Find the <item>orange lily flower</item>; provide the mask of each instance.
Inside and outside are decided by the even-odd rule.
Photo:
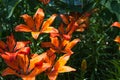
[[[49,48],[58,53],[67,53],[72,54],[73,53],[71,49],[80,41],[79,39],[75,39],[70,42],[66,41],[68,42],[60,40],[59,41],[58,37],[51,37],[51,42],[42,42],[41,45],[43,47],[51,47]]]
[[[51,67],[51,70],[47,72],[48,78],[51,80],[56,80],[57,77],[59,73],[69,72],[74,71],[75,71],[77,70],[69,66],[65,66],[65,65],[69,59],[71,55],[69,54],[65,54],[59,58],[53,67],[52,69]]]
[[[69,24],[70,22],[74,22],[78,24],[78,26],[76,30],[76,31],[83,32],[89,25],[89,19],[92,13],[96,12],[97,10],[98,9],[94,9],[88,12],[82,13],[75,12],[71,12],[69,15],[65,15],[61,14],[60,16],[65,24]]]
[[[72,20],[69,22],[65,16],[65,15],[62,14],[60,15],[63,20],[63,22],[68,26],[66,27],[62,22],[58,28],[59,32],[59,35],[64,38],[70,40],[73,32],[76,31],[77,27],[78,29],[78,24],[73,20]]]
[[[120,44],[120,36],[118,36],[113,40],[116,42]]]
[[[21,24],[16,26],[15,31],[26,32],[31,32],[33,38],[36,39],[37,39],[40,34],[43,33],[58,33],[57,29],[53,28],[55,27],[50,27],[50,26],[53,22],[57,15],[55,14],[53,14],[50,18],[43,22],[44,18],[44,14],[43,9],[39,8],[36,12],[34,16],[33,17],[33,18],[27,14],[25,14],[21,16],[24,20],[26,24]]]
[[[27,41],[20,41],[16,42],[14,37],[12,33],[10,36],[7,36],[7,40],[6,43],[0,40],[0,53],[9,52],[13,52],[20,51],[18,50],[24,47],[28,45],[27,44],[31,42]]]
[[[12,55],[11,53],[9,54],[10,53],[2,54],[1,56],[4,60],[8,66],[4,71],[3,69],[2,76],[11,75],[15,75],[22,78],[24,80],[35,80],[35,77],[39,74],[46,70],[46,69],[50,67],[50,64],[46,62],[47,53],[43,53],[39,55],[35,54],[30,58],[28,55],[29,53],[30,52],[26,51],[28,54],[24,55],[26,54],[23,54],[25,51],[23,52],[19,52],[15,58],[11,60],[10,60]]]
[[[51,1],[49,0],[38,0],[40,1],[44,4],[46,5],[47,4]]]
[[[118,22],[114,22],[111,26],[117,27],[120,28],[120,23]]]

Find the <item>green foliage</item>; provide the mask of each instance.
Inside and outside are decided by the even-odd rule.
[[[73,34],[73,38],[80,38],[81,42],[76,45],[73,49],[74,53],[72,57],[70,59],[68,63],[71,66],[77,69],[77,71],[75,72],[66,73],[62,74],[59,75],[57,80],[119,80],[120,78],[120,52],[118,49],[118,44],[113,41],[116,36],[120,34],[120,29],[113,27],[111,27],[111,24],[115,21],[120,21],[120,1],[118,0],[78,0],[80,4],[78,4],[73,0],[51,0],[50,4],[45,5],[37,0],[0,0],[0,40],[5,40],[5,37],[11,33],[12,32],[15,36],[17,40],[28,40],[28,39],[33,42],[30,46],[32,48],[32,52],[42,53],[45,49],[40,48],[40,44],[42,41],[46,41],[50,38],[47,38],[47,33],[45,36],[41,35],[38,41],[34,40],[31,38],[29,33],[19,33],[14,31],[15,26],[19,24],[24,22],[20,17],[20,15],[25,14],[33,15],[35,12],[39,7],[44,9],[46,17],[46,19],[54,13],[59,14],[64,13],[74,12],[78,12],[82,13],[97,8],[98,10],[97,12],[92,14],[90,18],[90,24],[87,29],[83,32],[76,32]],[[82,72],[81,67],[81,63],[83,59],[86,59],[87,63],[87,68],[85,72]],[[0,57],[0,73],[6,66],[3,62],[3,61]],[[43,75],[40,75],[36,78],[39,80],[47,80],[47,77]],[[54,24],[57,27],[61,21],[58,16]],[[5,77],[0,76],[0,80],[8,80],[12,77],[7,76]],[[15,80],[19,80],[19,78],[13,76],[12,78],[18,78]]]

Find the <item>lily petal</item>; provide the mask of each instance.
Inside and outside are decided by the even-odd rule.
[[[61,14],[60,16],[65,24],[68,24],[69,23],[68,19],[65,15]]]
[[[0,48],[5,49],[7,47],[5,43],[4,42],[0,40]]]
[[[69,66],[63,66],[59,68],[58,72],[61,73],[68,72],[75,71],[77,70]]]
[[[114,40],[115,42],[120,43],[120,36],[117,36]]]
[[[61,47],[59,46],[60,44],[58,38],[59,37],[53,37],[55,38],[51,37],[50,36],[51,42],[54,46],[56,48]]]
[[[31,32],[32,37],[35,39],[37,39],[39,37],[40,33],[41,32]]]
[[[50,65],[49,63],[42,63],[44,64],[40,67],[35,67],[32,72],[27,76],[32,77],[36,76],[44,71],[51,66]]]
[[[51,1],[49,0],[38,0],[40,1],[44,4],[46,5],[47,4]]]
[[[36,63],[47,57],[47,53],[43,53],[35,57],[33,57],[30,61],[30,63],[28,71],[30,71],[35,67],[35,63]]]
[[[25,14],[21,16],[24,20],[25,21],[27,26],[29,26],[30,29],[34,30],[34,25],[35,27],[34,21],[31,16],[27,15],[29,14]]]
[[[67,51],[72,49],[80,40],[81,39],[75,39],[72,41],[68,43],[70,44],[66,45],[65,50]]]
[[[119,22],[115,22],[110,26],[114,26],[120,28],[120,23]]]
[[[17,57],[17,61],[19,65],[18,65],[21,70],[23,70],[22,74],[23,72],[23,74],[27,72],[27,70],[29,63],[28,55],[18,54]]]
[[[24,47],[22,48],[17,51],[18,54],[22,54],[27,55],[30,53],[30,47]]]
[[[53,27],[47,27],[41,32],[44,33],[58,33],[58,30]]]
[[[7,40],[6,43],[8,47],[10,52],[12,52],[13,51],[16,44],[15,38],[14,37],[12,33],[11,36],[7,36]]]
[[[0,48],[0,56],[2,52],[3,54],[4,52],[4,50]]]
[[[1,56],[4,60],[7,65],[12,68],[16,70],[19,70],[18,65],[15,63],[17,63],[16,58],[17,54],[15,53],[10,53],[6,52],[5,54],[1,54]]]
[[[17,75],[18,77],[18,75],[15,71],[8,67],[7,69],[6,67],[6,69],[2,71],[2,76],[11,75]]]
[[[26,77],[22,77],[22,80],[35,80],[35,77],[28,77],[24,76]]]
[[[58,72],[54,70],[52,71],[51,72],[47,74],[49,79],[50,80],[56,80],[57,76],[58,76]]]
[[[59,68],[65,65],[69,59],[70,58],[70,54],[65,54],[59,58],[55,65],[55,68],[58,68],[59,71]]]
[[[73,32],[78,28],[78,24],[76,22],[71,25],[69,26],[72,27],[68,33],[68,35],[72,35]]]
[[[35,20],[36,30],[39,31],[41,25],[44,19],[44,14],[43,9],[39,8],[38,9],[35,14],[33,18]]]
[[[25,41],[23,42],[17,42],[15,47],[14,50],[15,51],[24,47],[31,42],[29,41]]]
[[[65,32],[64,27],[65,26],[61,23],[59,27],[58,26],[58,31],[59,29],[60,33],[64,34]]]
[[[18,24],[15,28],[15,31],[26,32],[31,32],[32,31],[27,25],[21,24],[19,26]]]
[[[41,31],[43,31],[52,24],[57,15],[55,14],[54,14],[48,19],[46,19],[48,20],[44,22],[42,26]]]

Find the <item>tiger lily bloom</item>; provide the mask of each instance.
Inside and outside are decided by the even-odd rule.
[[[7,38],[6,43],[0,40],[0,53],[9,52],[16,52],[20,50],[18,49],[20,49],[27,46],[27,44],[31,43],[28,41],[20,41],[16,42],[14,37],[12,33],[9,37],[8,35]]]
[[[23,54],[23,52],[19,52],[16,57],[11,60],[12,53],[8,54],[10,53],[2,54],[1,56],[4,60],[8,66],[4,71],[3,69],[2,76],[11,75],[15,75],[22,78],[22,80],[35,80],[35,77],[39,74],[43,72],[48,68],[50,67],[50,64],[46,62],[45,58],[47,57],[47,53],[43,53],[39,55],[35,54],[30,58],[28,55],[29,55],[29,51],[28,54],[24,55],[26,54]]]
[[[87,15],[83,15],[79,13],[71,13],[68,18],[66,17],[64,16],[66,15],[61,14],[61,17],[63,21],[65,24],[69,22],[70,23],[72,21],[74,21],[78,26],[75,31],[78,31],[83,32],[86,27],[87,27],[89,23],[88,24],[89,20],[88,22],[89,19],[87,18],[90,18],[85,16]]]
[[[76,31],[83,32],[89,25],[89,19],[92,13],[96,12],[97,10],[98,9],[94,9],[88,12],[80,13],[76,12],[72,12],[68,15],[61,14],[60,16],[65,24],[69,24],[70,22],[74,22],[78,25],[77,29],[74,30]]]
[[[113,26],[119,28],[120,28],[120,23],[119,22],[115,22],[110,26]]]
[[[37,39],[41,33],[58,33],[57,29],[53,28],[55,27],[50,27],[50,26],[53,22],[57,15],[55,14],[53,14],[50,18],[43,22],[45,14],[44,16],[44,14],[43,9],[39,8],[34,15],[33,18],[27,14],[25,14],[21,16],[24,20],[26,24],[22,24],[18,25],[15,27],[15,31],[26,32],[31,32],[32,37],[35,39]]]
[[[70,21],[65,20],[67,21],[64,20],[64,24],[65,22],[67,26],[67,28],[62,22],[58,28],[59,32],[59,33],[63,38],[68,39],[70,38],[71,39],[72,34],[75,30],[76,32],[77,27],[78,29],[78,24],[74,21],[73,20],[69,22]],[[60,16],[64,19],[65,19],[65,15],[61,14]]]
[[[74,71],[75,71],[77,70],[69,66],[67,66],[65,65],[69,59],[71,55],[72,54],[65,54],[59,58],[53,67],[52,69],[51,67],[51,70],[47,72],[47,73],[49,80],[56,80],[57,77],[59,73],[69,72]]]
[[[47,47],[48,49],[48,47],[58,53],[67,53],[72,54],[73,53],[71,49],[80,41],[79,39],[75,39],[70,42],[71,41],[68,42],[59,40],[58,37],[51,37],[51,42],[42,42],[41,45],[43,47]]]

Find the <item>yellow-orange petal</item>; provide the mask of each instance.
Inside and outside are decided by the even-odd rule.
[[[21,24],[19,26],[18,24],[15,28],[15,31],[19,32],[17,31],[22,32],[32,32],[32,31],[27,25]]]
[[[54,68],[57,70],[58,69],[65,65],[69,59],[71,55],[69,54],[63,54],[65,55],[61,56],[55,64]]]
[[[70,72],[72,71],[76,71],[77,70],[69,66],[63,66],[59,68],[58,71],[59,73]]]
[[[29,77],[24,76],[23,78],[22,76],[22,80],[35,80],[35,77],[31,77],[27,76]]]
[[[58,30],[53,27],[46,27],[45,29],[40,32],[44,33],[58,33]]]
[[[36,63],[46,58],[47,57],[47,53],[43,53],[39,55],[37,55],[37,56],[32,58],[30,61],[29,69],[27,70],[31,71],[35,66],[35,62]]]
[[[114,40],[115,42],[120,43],[120,36],[117,36]]]
[[[43,65],[39,68],[38,66],[34,67],[34,68],[30,74],[28,76],[30,77],[34,77],[41,73],[50,67],[50,64],[48,63],[43,63]]]
[[[34,39],[38,39],[38,38],[40,34],[40,32],[31,32],[31,34]]]
[[[6,67],[6,69],[2,71],[2,76],[10,75],[14,75],[18,76],[20,75],[15,72],[15,71],[8,67],[7,69]]]
[[[70,41],[65,39],[64,39],[61,44],[63,47],[67,45]]]
[[[120,28],[120,23],[118,22],[114,22],[111,26],[117,27]]]
[[[44,22],[42,26],[41,31],[43,31],[52,24],[57,15],[55,14],[54,14],[48,19],[46,19],[48,20]]]
[[[38,8],[33,18],[35,22],[36,30],[39,31],[41,25],[44,19],[44,14],[43,9],[39,8]]]
[[[15,47],[14,50],[14,51],[18,51],[17,50],[22,48],[26,46],[26,45],[30,43],[30,41],[22,41],[24,42],[21,41],[19,42],[17,42]]]
[[[21,16],[24,20],[27,26],[29,26],[30,29],[34,30],[34,25],[35,27],[34,21],[31,16],[27,15],[29,14],[23,14],[25,15],[21,15]]]
[[[65,50],[70,50],[81,40],[79,39],[75,39],[73,40],[66,45]]]

